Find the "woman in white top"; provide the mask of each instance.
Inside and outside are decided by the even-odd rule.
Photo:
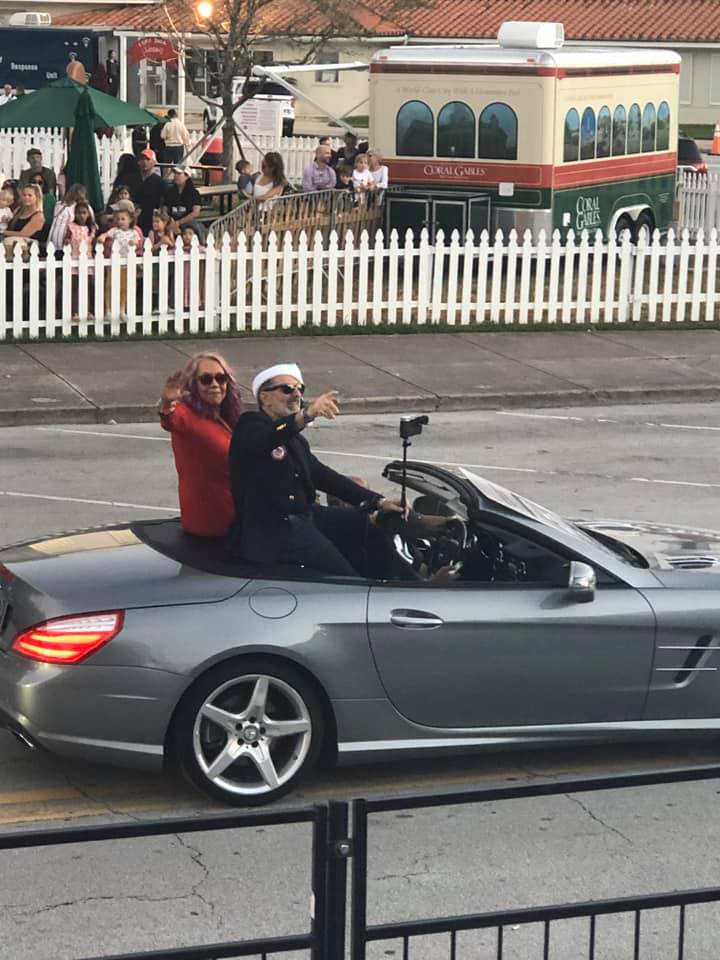
[[[86,188],[77,182],[67,189],[62,200],[56,204],[53,213],[53,218],[48,235],[48,242],[53,244],[57,251],[62,251],[65,241],[67,228],[74,220],[76,203],[80,201],[87,201],[87,195]]]
[[[263,156],[260,174],[243,187],[243,192],[246,196],[255,200],[264,202],[281,196],[287,184],[284,172],[284,166],[282,156],[276,152],[269,152]]]
[[[376,149],[369,149],[367,154],[369,165],[369,169],[374,181],[374,189],[379,190],[383,190],[387,189],[389,180],[387,166],[382,164],[382,155]]]

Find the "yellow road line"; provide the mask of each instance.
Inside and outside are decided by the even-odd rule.
[[[51,787],[12,791],[0,793],[0,806],[10,805],[22,803],[32,803],[56,800],[64,800],[82,796],[76,789],[68,787]]]
[[[154,798],[165,796],[172,800],[173,793],[170,788],[149,791],[128,789],[128,785],[120,783],[111,783],[80,786],[61,785],[50,787],[0,792],[0,807],[20,803],[30,803],[77,799],[84,801],[91,800],[97,797],[99,802],[113,798],[137,800],[143,797]]]
[[[86,802],[82,804],[41,807],[30,810],[19,808],[17,810],[7,809],[0,813],[0,825],[21,825],[25,823],[47,822],[61,820],[73,820],[88,817],[108,816],[108,809],[103,803],[91,804]],[[192,810],[197,809],[186,803],[170,804],[166,799],[147,802],[135,803],[123,803],[113,807],[112,812],[119,815],[131,815],[135,816],[153,812],[175,810],[182,807]]]
[[[310,783],[280,802],[315,802],[327,799],[347,799],[359,795],[371,796],[379,794],[481,785],[489,781],[595,775],[626,772],[652,765],[660,769],[684,763],[701,764],[717,760],[716,756],[695,755],[664,756],[656,763],[649,762],[647,757],[603,759],[594,762],[575,759],[546,768],[541,765],[489,767],[480,763],[468,769],[441,771],[410,771],[404,773],[396,767],[386,771],[380,766],[375,768],[374,776],[363,770],[353,777],[352,771],[342,771],[339,777],[331,775]],[[110,814],[133,816],[162,812],[195,812],[199,810],[219,811],[223,809],[183,786],[160,781],[158,789],[144,794],[121,783],[95,784],[77,788],[63,785],[0,792],[0,826],[47,821],[74,820],[90,817],[106,817]]]

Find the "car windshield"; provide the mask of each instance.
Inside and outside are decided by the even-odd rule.
[[[597,530],[591,527],[579,527],[577,528],[604,546],[606,546],[622,559],[636,567],[647,569],[650,565],[647,559],[637,550],[631,546],[615,538],[603,531]]]
[[[532,520],[539,522],[555,531],[572,534],[575,538],[591,543],[595,549],[599,546],[616,557],[634,566],[647,567],[648,563],[640,553],[604,533],[586,529],[580,525],[561,516],[553,511],[468,470],[460,468],[461,474],[472,483],[486,500]]]

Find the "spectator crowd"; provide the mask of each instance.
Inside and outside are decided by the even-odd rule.
[[[93,277],[92,256],[99,248],[106,257],[113,255],[121,259],[119,303],[121,315],[127,311],[127,258],[131,248],[140,256],[148,243],[155,254],[166,246],[169,255],[174,256],[178,237],[184,252],[204,243],[206,231],[199,219],[203,202],[186,166],[172,166],[168,180],[160,174],[155,150],[147,146],[138,156],[129,153],[121,155],[110,195],[103,209],[92,209],[85,186],[79,183],[68,184],[64,171],[58,173],[44,165],[42,151],[31,147],[26,154],[27,166],[14,181],[0,173],[0,236],[6,259],[15,259],[17,247],[24,259],[35,241],[40,256],[53,255],[61,259],[68,247],[74,260],[84,253],[89,257],[88,274]],[[107,270],[104,291],[105,310],[111,310],[111,272]],[[183,260],[185,299],[189,297],[189,267]],[[72,290],[73,310],[77,303],[77,289]],[[79,270],[76,265],[72,272],[76,278]]]
[[[336,189],[349,192],[357,203],[367,202],[368,194],[380,194],[389,187],[388,169],[382,162],[382,156],[376,149],[370,148],[366,142],[359,142],[356,135],[348,131],[345,135],[343,145],[336,152],[332,148],[329,136],[320,138],[313,161],[303,171],[302,190],[307,193]]]
[[[85,185],[69,182],[64,169],[56,171],[45,165],[41,150],[32,146],[26,153],[27,165],[15,180],[7,178],[0,168],[0,236],[6,260],[27,259],[32,243],[37,243],[38,255],[62,258],[67,248],[75,261],[83,254],[88,257],[87,274],[93,278],[93,254],[100,249],[105,257],[120,258],[120,313],[127,312],[127,259],[131,250],[139,255],[149,248],[154,254],[166,249],[169,256],[203,245],[207,234],[201,218],[202,198],[183,160],[190,148],[189,133],[173,109],[148,132],[139,127],[132,132],[133,152],[120,155],[109,198],[102,209],[93,209]],[[348,131],[340,148],[333,151],[329,137],[320,138],[312,161],[303,172],[301,192],[340,191],[358,206],[381,197],[388,185],[388,170],[379,154]],[[288,183],[281,154],[272,150],[264,155],[259,170],[253,172],[247,160],[237,162],[239,198],[255,201],[261,214],[273,200],[295,191]],[[117,59],[109,55],[105,65],[99,64],[89,82],[117,96]],[[23,89],[5,83],[0,92],[0,107],[24,94]],[[106,271],[104,295],[106,313],[111,310],[110,271]],[[183,257],[183,291],[187,302],[189,278]],[[71,296],[75,311],[78,298],[75,288]],[[78,277],[78,266],[73,266],[73,276]]]

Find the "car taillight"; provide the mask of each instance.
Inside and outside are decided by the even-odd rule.
[[[42,622],[17,635],[11,646],[13,651],[28,658],[47,663],[77,663],[87,657],[118,634],[122,628],[124,616],[122,610],[81,616],[57,618]]]
[[[2,578],[9,581],[14,579],[15,575],[4,565],[0,563],[0,578]]]

